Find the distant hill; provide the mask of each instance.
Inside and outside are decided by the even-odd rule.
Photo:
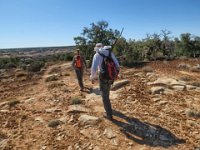
[[[36,47],[20,48],[12,48],[4,49],[0,49],[0,57],[8,57],[12,56],[19,57],[31,57],[29,56],[34,57],[43,56],[56,54],[61,53],[72,52],[75,48],[75,46],[60,46],[58,47]]]
[[[33,51],[31,50],[38,51],[53,50],[63,49],[67,49],[67,50],[71,51],[76,47],[74,46],[56,46],[54,47],[33,47],[19,48],[7,48],[1,49],[0,47],[0,52],[5,51],[13,51],[11,52],[16,51]]]

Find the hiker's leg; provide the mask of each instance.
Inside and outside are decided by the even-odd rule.
[[[82,90],[83,86],[81,79],[82,80],[81,74],[81,70],[79,69],[74,70],[76,71],[76,73],[79,85]]]
[[[106,83],[102,80],[100,80],[100,88],[102,92],[102,96],[104,107],[104,108],[106,111],[107,116],[110,118],[112,118],[112,109],[109,97],[110,88],[110,84],[108,83]]]
[[[80,86],[83,90],[84,87],[83,82],[83,69],[81,69],[80,72]]]

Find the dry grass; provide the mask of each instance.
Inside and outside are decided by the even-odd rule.
[[[182,70],[186,70],[191,68],[191,65],[183,63],[182,63],[178,65],[177,68]]]
[[[197,87],[200,87],[200,81],[193,81],[195,82],[192,82],[189,84]]]
[[[49,90],[50,89],[56,88],[66,85],[64,83],[60,82],[54,82],[52,83],[47,86]]]
[[[146,66],[147,67],[143,67],[142,70],[144,73],[153,72],[154,71],[152,67]]]
[[[26,72],[18,71],[20,72],[16,72],[15,75],[16,78],[25,77],[27,76],[27,73]]]
[[[70,101],[70,105],[75,105],[82,104],[83,103],[81,99],[78,97],[72,97]]]
[[[61,72],[61,67],[56,67],[52,68],[49,72],[49,74],[60,74]]]
[[[190,109],[186,110],[186,115],[189,117],[200,118],[200,111],[197,110],[193,108],[194,109]]]
[[[184,76],[180,77],[180,80],[188,82],[194,80],[189,76]]]
[[[7,104],[11,107],[13,107],[17,104],[21,102],[18,100],[10,100]]]

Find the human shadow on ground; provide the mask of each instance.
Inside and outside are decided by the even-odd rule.
[[[97,95],[101,95],[101,92],[99,87],[95,87],[97,88],[92,88],[90,89],[90,93],[93,93]]]
[[[127,138],[128,138],[139,144],[144,144],[149,145],[153,147],[157,147],[158,146],[166,148],[175,145],[185,143],[185,140],[177,138],[175,135],[168,130],[159,126],[160,125],[154,125],[147,122],[143,122],[136,118],[132,118],[127,116],[120,112],[115,110],[113,110],[113,115],[120,118],[125,120],[125,122],[119,121],[115,119],[114,118],[112,122],[118,126],[121,127],[121,132],[125,134]]]

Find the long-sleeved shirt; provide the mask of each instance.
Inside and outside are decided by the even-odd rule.
[[[97,52],[101,52],[99,53],[106,55],[104,56],[108,56],[109,54],[109,50],[107,50],[102,48],[98,50],[96,50],[96,54],[94,55],[91,69],[91,74],[90,79],[93,80],[95,79],[97,71],[97,69],[101,69],[99,70],[103,69],[101,67],[103,59],[103,57]],[[118,70],[119,70],[119,63],[114,54],[111,52],[111,56]]]

